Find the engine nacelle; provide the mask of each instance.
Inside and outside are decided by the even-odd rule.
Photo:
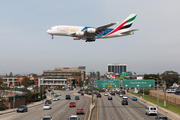
[[[80,31],[75,33],[77,34],[75,35],[79,36],[83,36],[84,34],[84,32]]]
[[[87,32],[90,33],[95,33],[96,31],[96,29],[94,28],[87,28]]]
[[[80,40],[82,38],[77,37],[73,37],[73,40]]]

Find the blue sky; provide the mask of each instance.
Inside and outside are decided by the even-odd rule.
[[[13,72],[15,74],[21,73],[22,74],[33,73],[42,74],[44,70],[52,70],[56,67],[71,67],[86,66],[86,72],[95,71],[100,71],[102,75],[107,69],[107,64],[116,63],[127,64],[128,68],[128,71],[132,71],[140,74],[149,73],[162,73],[167,70],[173,70],[180,73],[180,41],[179,30],[180,10],[179,6],[180,2],[179,0],[153,0],[149,1],[135,0],[128,0],[124,1],[116,0],[111,1],[109,0],[63,0],[33,0],[29,1],[19,0],[15,1],[11,0],[1,2],[0,7],[0,13],[1,17],[0,24],[1,28],[0,33],[0,41],[1,45],[0,50],[1,57],[0,58],[0,74]],[[121,22],[132,13],[136,13],[138,15],[134,22],[131,29],[140,29],[134,35],[123,37],[108,39],[96,40],[96,42],[87,43],[83,41],[76,41],[69,37],[55,36],[52,41],[51,36],[45,32],[51,27],[57,25],[91,26],[96,27],[114,22]]]

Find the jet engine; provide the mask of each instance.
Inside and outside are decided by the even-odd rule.
[[[84,34],[84,32],[80,31],[75,33],[77,34],[75,35],[79,36],[83,36]]]
[[[73,40],[80,40],[82,38],[77,37],[73,37]]]
[[[95,33],[96,31],[96,29],[94,28],[87,28],[87,32],[90,33]]]

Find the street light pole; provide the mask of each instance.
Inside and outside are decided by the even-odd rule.
[[[166,81],[164,81],[164,107],[166,107]]]
[[[159,87],[158,81],[158,77],[157,79],[157,109],[159,106],[159,91],[158,87]]]
[[[91,91],[92,97],[92,106],[93,104],[93,89],[94,85],[93,84],[94,84],[93,80],[95,79],[92,79],[92,92]]]

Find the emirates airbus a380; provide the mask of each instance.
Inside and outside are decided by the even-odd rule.
[[[91,42],[96,40],[97,39],[112,38],[116,37],[120,37],[134,34],[134,31],[136,31],[139,29],[129,30],[135,19],[137,15],[136,14],[132,14],[129,16],[119,25],[114,29],[108,27],[110,27],[118,23],[111,23],[103,26],[97,27],[88,27],[76,26],[72,26],[60,25],[52,27],[48,30],[47,31],[48,34],[52,35],[52,40],[54,35],[61,36],[68,36],[73,37],[74,40],[86,40],[86,42]]]

